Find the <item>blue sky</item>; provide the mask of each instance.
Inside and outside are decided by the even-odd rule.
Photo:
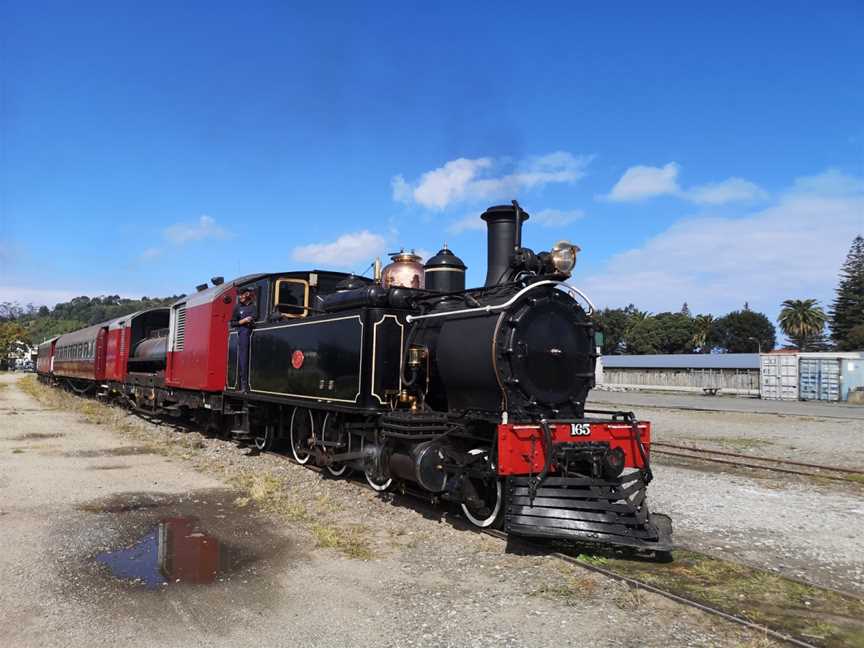
[[[290,7],[285,3],[44,3],[0,2],[0,299],[52,304],[78,294],[164,295],[187,291],[212,276],[313,267],[362,271],[375,255],[405,247],[434,253],[445,241],[469,265],[469,283],[480,283],[485,274],[485,237],[476,220],[486,206],[517,198],[533,217],[526,226],[525,244],[541,250],[566,237],[583,248],[573,281],[602,305],[636,304],[655,313],[688,302],[694,311],[720,314],[748,303],[774,316],[782,298],[831,298],[839,267],[855,234],[864,231],[864,7],[860,2],[800,3],[622,3],[606,7],[577,3],[319,3]]]

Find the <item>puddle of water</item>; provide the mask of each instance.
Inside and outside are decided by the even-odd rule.
[[[188,517],[175,517],[161,520],[158,524],[131,546],[101,553],[95,557],[96,562],[106,566],[117,579],[130,582],[150,590],[159,590],[169,585],[182,584],[203,585],[213,583],[226,567],[230,565],[230,548],[221,544],[218,539],[202,530],[197,519]]]
[[[250,597],[262,605],[274,591],[269,579],[259,577],[274,570],[278,571],[305,554],[305,545],[288,529],[277,528],[253,506],[239,507],[233,503],[241,493],[232,489],[201,489],[180,494],[164,492],[121,492],[77,505],[79,510],[93,515],[80,518],[71,527],[56,530],[65,537],[80,538],[83,551],[79,560],[63,560],[58,565],[58,582],[64,584],[64,595],[89,600],[107,610],[128,596],[143,597],[140,602],[147,605],[159,605],[159,601],[197,589],[199,593],[188,600],[206,603],[212,588],[230,588],[234,596]]]

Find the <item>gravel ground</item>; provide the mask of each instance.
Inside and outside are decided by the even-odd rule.
[[[861,520],[864,513],[864,498],[860,494],[841,493],[832,488],[815,487],[805,482],[772,477],[760,478],[661,464],[655,461],[655,481],[651,483],[650,502],[653,509],[670,515],[674,519],[676,544],[723,558],[774,571],[785,576],[864,597],[864,539]]]
[[[678,545],[756,566],[771,569],[786,576],[864,596],[864,527],[861,522],[864,511],[864,486],[814,480],[761,471],[749,472],[698,462],[683,462],[658,454],[654,455],[656,480],[651,485],[650,497],[652,509],[672,515],[675,526],[675,540]],[[699,411],[664,408],[662,404],[688,405],[687,399],[719,407],[742,407],[748,399],[718,398],[659,394],[599,392],[592,394],[592,406],[614,399],[616,406],[631,408],[652,423],[653,440],[695,445],[741,453],[864,470],[864,420],[735,411]],[[864,408],[840,407],[825,404],[754,401],[780,412],[784,407],[805,406],[812,412],[864,412]]]
[[[464,531],[421,508],[394,504],[349,481],[331,480],[272,455],[254,457],[226,442],[173,432],[118,413],[116,421],[98,425],[79,414],[45,408],[14,386],[14,375],[0,378],[0,482],[0,613],[0,633],[5,645],[24,646],[304,646],[703,646],[772,645],[730,624],[548,557],[507,552],[504,542]],[[174,582],[181,554],[169,552],[171,535],[155,549],[153,533],[177,523],[196,526],[183,537],[198,542],[197,565],[205,552],[199,541],[219,543],[219,560],[211,584],[194,586],[194,571]],[[150,559],[136,553],[136,567],[161,557],[162,575],[172,574],[171,582],[147,589],[146,578],[117,580],[103,561],[120,549],[153,548]],[[351,545],[328,549],[324,532],[362,537],[363,559],[351,558]],[[295,499],[276,507],[282,493],[265,490],[273,482]],[[298,501],[307,503],[319,516],[311,519],[297,512]]]
[[[864,470],[864,419],[845,419],[779,414],[726,411],[693,411],[672,409],[659,406],[676,398],[659,395],[616,393],[621,399],[614,406],[634,410],[638,416],[651,421],[654,440],[674,443],[683,441],[704,447],[714,447],[728,451]],[[589,405],[609,407],[612,403],[601,403],[611,393],[598,393]],[[638,396],[640,401],[651,399],[652,406],[634,400]],[[737,399],[709,399],[713,402],[732,401]],[[864,415],[864,407],[854,408]]]

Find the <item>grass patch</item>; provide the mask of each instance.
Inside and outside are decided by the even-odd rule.
[[[550,582],[544,583],[538,588],[527,593],[531,596],[536,596],[573,604],[593,598],[599,588],[598,580],[580,571],[575,571],[572,566],[562,562],[559,566],[560,577]]]
[[[637,610],[643,608],[646,603],[646,595],[640,587],[627,585],[614,598],[615,605],[623,610]]]
[[[238,498],[235,502],[238,506],[246,506],[251,503],[255,503],[259,509],[277,516],[287,521],[298,522],[308,521],[312,518],[312,514],[305,502],[289,490],[283,479],[266,472],[245,472],[238,475],[231,476],[228,481],[231,485],[246,493],[247,497]]]
[[[815,639],[827,645],[854,648],[864,648],[864,600],[821,588],[800,583],[772,573],[688,551],[674,551],[674,562],[665,564],[614,558],[608,559],[604,566],[614,572],[633,577],[692,599],[715,606],[728,613],[736,615],[811,642]]]
[[[603,566],[607,565],[608,561],[606,557],[588,554],[580,554],[577,556],[577,560],[586,564],[596,566]]]
[[[312,525],[312,532],[316,539],[316,546],[320,548],[328,548],[336,550],[350,558],[362,560],[368,560],[372,558],[373,554],[368,541],[368,528],[362,525],[354,525],[347,527],[340,527],[319,523]]]

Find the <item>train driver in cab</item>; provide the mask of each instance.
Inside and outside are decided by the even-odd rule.
[[[255,300],[255,292],[249,288],[243,288],[240,293],[237,302],[234,307],[231,320],[231,326],[236,328],[238,332],[238,389],[243,392],[248,391],[249,350],[251,333],[255,322],[258,318],[258,310]]]

